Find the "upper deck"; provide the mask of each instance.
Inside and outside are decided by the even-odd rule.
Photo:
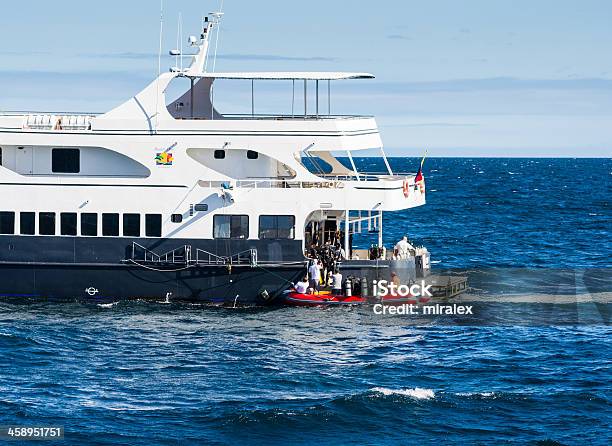
[[[126,135],[135,136],[164,136],[183,137],[187,144],[194,143],[189,138],[198,137],[197,142],[208,147],[224,146],[229,143],[256,150],[263,147],[283,145],[293,153],[314,145],[319,150],[358,150],[383,147],[375,119],[371,116],[331,114],[331,82],[375,78],[372,74],[360,72],[216,72],[216,52],[209,56],[209,46],[213,32],[219,26],[221,15],[212,12],[212,20],[205,19],[199,40],[195,37],[189,37],[189,50],[173,50],[169,53],[176,58],[176,66],[159,76],[135,96],[106,113],[0,112],[0,145],[24,146],[41,144],[40,134],[45,134],[45,144],[67,146],[97,145],[112,146],[115,142],[109,137]],[[291,113],[263,113],[258,109],[257,94],[255,83],[273,81],[292,82]],[[220,113],[215,102],[215,81],[223,79],[227,81],[250,82],[251,92],[239,101],[245,107],[250,103],[250,113]],[[188,84],[178,96],[170,98],[170,83],[182,81]],[[191,59],[189,66],[183,69],[183,58]]]

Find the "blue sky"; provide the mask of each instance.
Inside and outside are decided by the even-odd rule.
[[[333,112],[376,114],[387,150],[394,155],[420,155],[427,146],[431,156],[609,156],[612,152],[612,50],[612,2],[601,0],[513,1],[467,0],[459,2],[449,0],[411,1],[311,0],[304,2],[273,0],[244,1],[225,0],[217,70],[276,70],[367,71],[376,74],[376,80],[348,81],[333,85]],[[132,96],[156,76],[160,2],[148,0],[89,2],[66,0],[60,2],[36,1],[4,3],[0,20],[0,109],[104,111]],[[219,1],[165,1],[164,53],[176,46],[177,13],[183,12],[185,35],[196,32],[202,15],[219,7]],[[288,111],[292,87],[274,83],[258,86],[258,111]],[[222,111],[239,112],[250,108],[247,86],[220,83],[216,97]],[[164,56],[164,69],[175,63]]]

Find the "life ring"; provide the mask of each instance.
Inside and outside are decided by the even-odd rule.
[[[408,199],[410,192],[410,191],[408,179],[405,179],[403,183],[403,193],[406,199],[407,197]]]

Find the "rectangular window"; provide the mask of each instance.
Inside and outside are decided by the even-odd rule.
[[[259,153],[255,151],[249,150],[247,152],[247,159],[252,160],[257,160],[259,157]]]
[[[85,237],[98,237],[98,214],[93,214],[87,213],[85,214],[81,214],[81,235]]]
[[[60,231],[61,235],[66,236],[77,236],[77,213],[60,213]]]
[[[20,212],[20,235],[35,235],[36,232],[35,227],[35,212]]]
[[[295,216],[265,216],[261,215],[259,219],[259,239],[295,239]]]
[[[55,235],[56,229],[55,231],[56,217],[55,213],[51,212],[40,212],[39,215],[39,235]]]
[[[119,214],[102,214],[102,236],[119,236]]]
[[[215,239],[248,239],[249,233],[249,218],[245,215],[215,215],[213,221],[213,234]]]
[[[80,173],[80,149],[52,149],[52,173]]]
[[[96,237],[98,234],[98,215],[95,213],[82,213],[81,216],[81,236],[91,236]]]
[[[123,214],[123,237],[140,237],[140,224],[141,218],[140,214]]]
[[[147,214],[145,219],[146,233],[146,237],[161,237],[162,233],[162,216],[159,214]]]
[[[0,234],[5,234],[10,235],[14,234],[15,228],[15,212],[0,212]]]
[[[0,166],[4,165],[2,163],[2,149],[0,146]]]
[[[225,150],[215,150],[214,154],[214,158],[217,159],[225,159]]]

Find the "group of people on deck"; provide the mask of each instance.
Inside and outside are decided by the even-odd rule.
[[[300,294],[318,294],[321,285],[328,286],[331,280],[332,295],[342,295],[342,289],[343,277],[337,268],[329,272],[325,270],[322,261],[317,259],[310,260],[310,263],[308,269],[308,274],[299,282],[294,285],[296,292]],[[324,276],[325,281],[322,280]]]
[[[310,260],[306,277],[294,285],[295,291],[300,294],[317,294],[322,286],[327,287],[331,285],[332,291],[332,295],[342,295],[343,277],[338,268],[338,262],[346,258],[346,254],[340,243],[333,244],[328,241],[323,247],[313,243],[308,253]],[[407,259],[414,254],[415,247],[409,242],[408,237],[404,236],[394,247],[393,256],[393,260],[403,260]],[[391,273],[391,281],[399,286],[399,276],[394,272]]]

